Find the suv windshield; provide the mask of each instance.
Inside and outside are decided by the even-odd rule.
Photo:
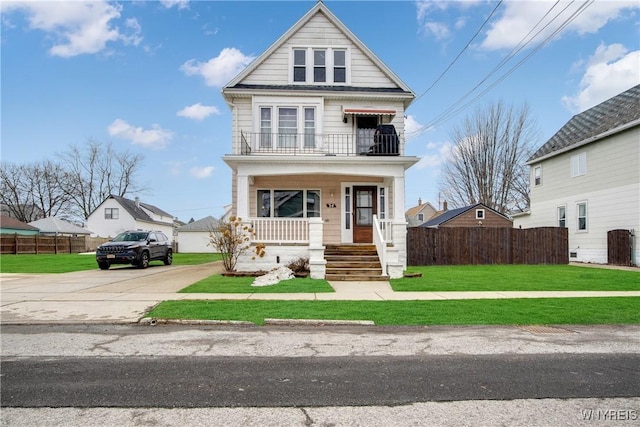
[[[126,232],[118,235],[112,240],[118,242],[127,241],[143,241],[147,240],[148,233],[144,232]]]

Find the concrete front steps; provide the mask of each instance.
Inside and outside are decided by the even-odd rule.
[[[325,276],[326,280],[341,281],[377,281],[390,279],[387,275],[382,275],[382,270],[375,246],[370,244],[353,244],[345,245],[327,245],[325,249],[326,271]]]

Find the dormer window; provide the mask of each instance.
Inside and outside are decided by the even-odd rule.
[[[291,82],[295,83],[314,84],[343,84],[347,83],[349,79],[348,60],[348,52],[346,48],[312,47],[314,48],[292,48],[292,67]]]

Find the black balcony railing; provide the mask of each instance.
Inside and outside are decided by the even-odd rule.
[[[395,134],[391,135],[381,135],[374,129],[359,129],[356,134],[275,133],[248,133],[241,130],[240,141],[240,155],[269,154],[308,155],[349,156],[397,156],[401,154],[403,149],[402,137]]]

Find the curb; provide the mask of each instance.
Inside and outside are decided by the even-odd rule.
[[[366,326],[373,326],[376,324],[372,321],[368,320],[333,320],[311,319],[276,319],[268,318],[264,320],[264,325],[313,325],[317,326],[328,325],[347,325],[351,326],[355,325]]]
[[[247,326],[256,326],[253,322],[244,321],[222,320],[205,320],[183,319],[164,319],[148,318],[144,318],[137,322],[144,325],[153,326],[160,324],[170,324],[193,325],[224,325]]]
[[[264,325],[294,325],[317,326],[324,326],[328,325],[337,326],[375,326],[375,322],[368,320],[356,320],[302,319],[280,319],[268,318],[264,320]],[[245,326],[255,326],[255,323],[247,321],[219,320],[174,319],[147,318],[140,319],[138,323],[143,325],[152,326],[163,324],[196,325],[222,325]]]

